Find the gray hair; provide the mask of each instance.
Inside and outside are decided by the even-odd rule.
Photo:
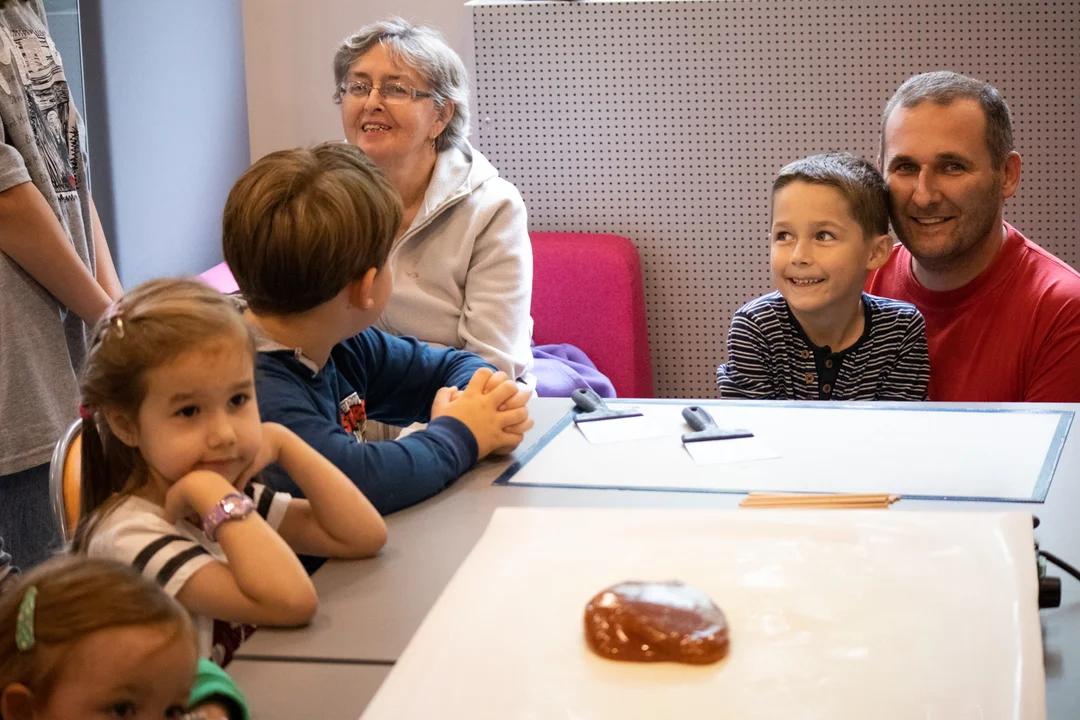
[[[912,108],[928,100],[940,106],[947,106],[960,99],[974,100],[979,104],[986,120],[986,143],[994,170],[999,170],[1014,148],[1012,121],[1009,108],[997,89],[987,83],[950,71],[936,71],[913,76],[903,83],[886,105],[882,118],[879,163],[884,165],[886,123],[896,107]]]
[[[340,104],[343,96],[342,88],[350,67],[377,44],[381,43],[393,62],[410,68],[419,73],[428,85],[436,108],[442,111],[449,99],[454,105],[453,115],[442,133],[436,138],[435,149],[439,152],[460,145],[468,135],[470,125],[468,79],[466,69],[460,57],[446,42],[441,33],[430,27],[413,25],[399,17],[393,17],[363,27],[343,40],[334,57],[333,66],[335,81],[334,102]]]

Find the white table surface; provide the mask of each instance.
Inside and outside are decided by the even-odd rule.
[[[482,462],[441,495],[388,517],[389,542],[378,558],[361,561],[330,561],[313,576],[321,606],[311,627],[299,630],[260,629],[241,649],[237,657],[252,660],[308,661],[335,663],[360,661],[391,663],[397,659],[447,583],[485,529],[494,509],[500,506],[730,508],[738,505],[741,494],[598,490],[492,485],[512,460]],[[1045,503],[955,502],[903,500],[892,511],[911,509],[961,511],[1020,510],[1038,515],[1042,522],[1035,536],[1042,547],[1076,564],[1080,564],[1080,531],[1073,514],[1080,506],[1080,429],[1074,427],[1065,445]],[[1062,608],[1042,611],[1049,718],[1080,718],[1080,694],[1074,691],[1080,680],[1080,583],[1064,575]],[[517,453],[523,453],[568,411],[572,404],[567,399],[534,399],[530,405],[536,424]],[[982,406],[1027,409],[1035,407],[1080,411],[1080,405],[1016,405]],[[285,684],[264,684],[282,696],[291,692]],[[318,664],[316,668],[341,666]]]

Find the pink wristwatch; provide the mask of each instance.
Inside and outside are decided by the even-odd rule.
[[[216,542],[217,534],[221,525],[228,521],[243,519],[253,511],[255,507],[253,502],[248,496],[238,493],[230,493],[222,498],[216,506],[206,514],[203,520],[203,532],[211,542]]]

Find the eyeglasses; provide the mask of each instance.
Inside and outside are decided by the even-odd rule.
[[[387,104],[397,104],[418,99],[432,97],[432,93],[420,91],[413,87],[398,83],[390,83],[376,86],[364,81],[349,81],[341,85],[342,91],[354,98],[361,99],[366,99],[373,90],[377,90]]]

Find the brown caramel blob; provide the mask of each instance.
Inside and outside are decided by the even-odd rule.
[[[678,582],[649,583],[636,581],[622,583],[606,589],[590,600],[586,607],[584,621],[586,639],[590,648],[600,656],[613,660],[643,662],[675,662],[691,664],[707,664],[717,662],[727,655],[729,644],[728,623],[722,612],[704,592]]]

